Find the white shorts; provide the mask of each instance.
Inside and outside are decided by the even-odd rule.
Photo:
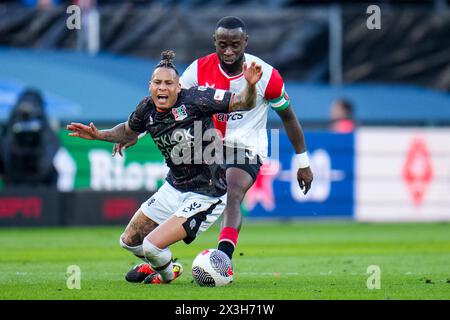
[[[173,215],[179,217],[184,217],[188,220],[182,225],[187,232],[187,236],[184,240],[187,244],[193,241],[197,235],[206,230],[220,217],[224,210],[226,205],[226,194],[220,197],[213,197],[200,194],[193,192],[182,192],[176,189],[166,181],[161,188],[146,201],[142,204],[140,208],[147,217],[159,224],[164,223],[167,219]]]

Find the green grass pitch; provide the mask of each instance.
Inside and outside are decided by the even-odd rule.
[[[193,258],[203,249],[216,246],[218,227],[213,227],[188,246],[182,242],[172,247],[172,252],[184,266],[185,273],[171,284],[154,286],[128,283],[124,280],[124,273],[140,261],[119,246],[118,238],[124,228],[117,227],[0,229],[0,299],[179,299],[183,300],[196,299],[374,299],[450,299],[450,223],[424,224],[363,224],[351,222],[247,223],[243,226],[234,259],[235,278],[231,285],[219,288],[202,288],[193,283],[190,272]],[[67,270],[69,265],[78,265],[81,270],[81,289],[67,289]],[[367,284],[368,276],[367,267],[375,264],[381,268],[381,288],[369,290]]]

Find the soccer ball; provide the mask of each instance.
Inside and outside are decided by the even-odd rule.
[[[196,283],[201,286],[216,287],[227,285],[233,281],[233,266],[231,261],[227,255],[221,251],[216,249],[207,249],[198,254],[194,260],[192,266],[192,275]]]

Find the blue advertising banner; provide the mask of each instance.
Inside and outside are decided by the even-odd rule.
[[[311,167],[314,174],[314,179],[312,187],[308,194],[304,195],[298,185],[297,178],[298,165],[294,156],[294,152],[287,135],[283,132],[278,133],[272,129],[269,136],[269,157],[263,165],[256,181],[245,197],[243,205],[243,209],[248,217],[269,218],[312,217],[352,217],[354,210],[354,134],[339,134],[324,132],[311,132],[305,133]]]

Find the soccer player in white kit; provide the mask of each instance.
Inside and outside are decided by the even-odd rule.
[[[201,58],[193,62],[182,75],[180,80],[182,87],[187,88],[200,85],[235,92],[239,92],[245,84],[245,79],[243,75],[243,64],[255,62],[263,67],[263,78],[257,83],[257,99],[255,108],[246,112],[234,112],[230,114],[214,114],[215,127],[223,133],[225,146],[237,150],[243,150],[247,158],[245,163],[239,163],[237,155],[233,164],[227,160],[226,178],[227,184],[227,205],[223,214],[222,228],[219,237],[218,249],[224,252],[231,258],[237,243],[238,234],[242,223],[241,203],[246,193],[255,181],[261,165],[267,157],[268,149],[268,143],[266,126],[269,107],[278,113],[281,119],[298,158],[299,166],[297,177],[300,186],[306,195],[311,186],[313,176],[309,164],[303,132],[294,112],[291,107],[288,95],[285,90],[283,79],[277,70],[259,58],[245,52],[248,40],[245,23],[239,17],[224,17],[217,23],[214,36],[216,52]]]

